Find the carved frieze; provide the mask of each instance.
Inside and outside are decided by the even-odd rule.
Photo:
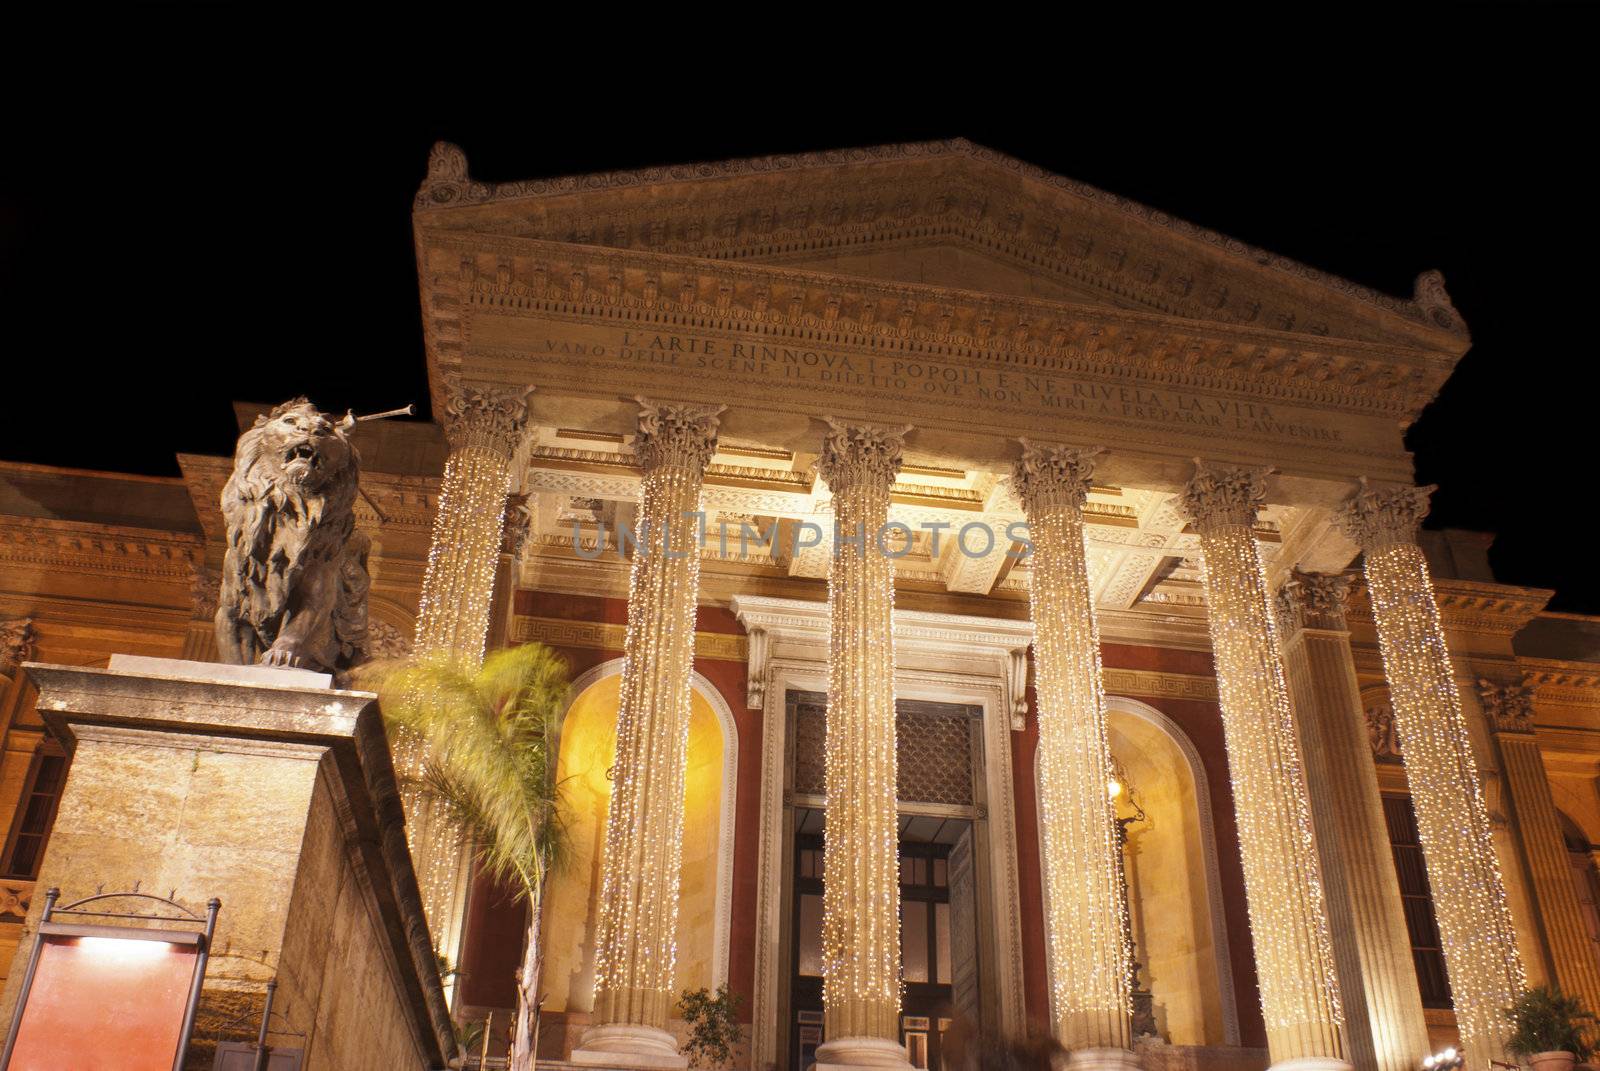
[[[1363,711],[1371,747],[1375,758],[1380,761],[1398,762],[1402,757],[1393,710],[1386,694],[1364,702]]]
[[[32,653],[34,631],[32,617],[0,618],[0,677],[13,677],[20,663],[29,659]]]

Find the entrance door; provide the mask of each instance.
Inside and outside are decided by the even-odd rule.
[[[900,1038],[914,1067],[940,1069],[944,1034],[962,1014],[957,1003],[972,1005],[964,1017],[976,1023],[977,956],[971,858],[971,823],[963,819],[902,815],[899,822],[900,917],[903,993]],[[814,808],[799,811],[794,841],[792,913],[789,1044],[790,1069],[804,1071],[815,1061],[815,1049],[824,1039],[822,990],[823,812]]]

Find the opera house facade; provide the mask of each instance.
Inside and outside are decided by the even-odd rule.
[[[361,424],[357,527],[369,540],[368,642],[375,656],[541,642],[566,655],[574,677],[558,746],[570,851],[543,895],[540,1060],[612,1067],[682,1067],[679,993],[725,985],[738,1001],[737,1067],[946,1066],[957,1036],[1052,1033],[1088,1067],[1409,1071],[1449,1044],[1477,1071],[1506,1056],[1504,1008],[1527,985],[1550,982],[1600,1008],[1600,620],[1545,612],[1551,592],[1497,583],[1484,534],[1430,530],[1403,436],[1472,343],[1437,273],[1423,273],[1409,299],[1380,294],[960,140],[502,184],[478,182],[456,147],[436,146],[412,214],[433,421]],[[22,662],[97,669],[114,654],[214,661],[217,578],[227,549],[219,501],[231,459],[183,455],[173,479],[0,463],[0,830],[0,964],[23,942],[57,852],[51,834],[77,769]],[[404,833],[452,1016],[510,1018],[527,910],[436,814],[409,813]],[[216,977],[266,978],[276,954],[215,962]],[[237,403],[241,429],[268,406]]]

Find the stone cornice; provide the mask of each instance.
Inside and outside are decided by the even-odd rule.
[[[1434,577],[1433,583],[1436,600],[1446,631],[1508,637],[1519,631],[1537,616],[1554,594],[1552,590],[1520,587],[1489,582]],[[1347,618],[1368,625],[1372,622],[1370,601],[1365,582],[1353,585]]]
[[[975,241],[994,245],[1041,268],[1096,285],[1108,294],[1161,307],[1189,308],[1202,315],[1274,316],[1294,321],[1306,305],[1346,314],[1366,308],[1409,334],[1431,336],[1456,353],[1463,351],[1466,329],[1435,271],[1420,276],[1411,301],[1391,297],[967,141],[951,140],[672,166],[495,184],[471,180],[464,152],[443,142],[435,146],[414,208],[418,223],[448,220],[466,206],[513,205],[529,215],[534,233],[611,246],[644,242],[723,258],[794,247],[820,232],[831,249],[860,234],[914,235],[938,227],[967,229]],[[753,199],[747,207],[724,192],[709,211],[669,216],[661,208],[686,199],[698,184],[727,182],[742,180]],[[1254,294],[1230,295],[1228,285],[1196,286],[1217,265],[1232,284],[1256,280],[1275,300],[1264,310]],[[643,212],[626,194],[657,187]],[[1313,333],[1329,330],[1312,315],[1299,329]],[[798,202],[789,188],[798,177],[806,184]],[[593,200],[609,209],[608,216],[594,213]]]
[[[194,565],[203,555],[202,536],[90,523],[7,516],[0,518],[0,565],[15,567],[36,566],[83,574],[139,578],[189,585]]]
[[[1151,385],[1228,391],[1283,402],[1388,414],[1408,424],[1432,398],[1455,363],[1426,348],[1313,336],[1142,312],[740,263],[717,262],[643,251],[607,249],[475,233],[427,230],[419,232],[426,334],[439,373],[458,367],[469,343],[466,309],[486,315],[614,318],[643,326],[737,330],[773,341],[804,338],[809,344],[855,346],[929,359],[976,360],[1035,374],[1083,372],[1130,375]],[[446,255],[451,271],[429,269],[429,250]],[[499,257],[500,266],[491,273],[478,264],[479,255]]]

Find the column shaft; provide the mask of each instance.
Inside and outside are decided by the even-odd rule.
[[[1492,1059],[1505,1059],[1503,1045],[1509,1026],[1501,1013],[1523,989],[1524,977],[1482,790],[1426,561],[1415,541],[1416,528],[1426,508],[1427,490],[1405,487],[1381,490],[1364,487],[1342,510],[1341,522],[1364,551],[1364,569],[1425,860],[1467,1068],[1486,1071]]]
[[[1533,730],[1533,701],[1530,689],[1518,684],[1502,685],[1480,680],[1480,696],[1495,733],[1522,853],[1532,884],[1540,926],[1557,983],[1567,994],[1581,997],[1590,1009],[1600,1007],[1600,961],[1575,887],[1572,867],[1544,763]]]
[[[1332,946],[1338,972],[1351,1062],[1362,1071],[1415,1071],[1429,1051],[1426,1025],[1370,745],[1344,613],[1349,581],[1343,577],[1296,573],[1281,591],[1279,615],[1286,672],[1304,754],[1308,790],[1328,904]]]
[[[1038,717],[1043,862],[1047,890],[1047,933],[1057,1037],[1070,1049],[1128,1049],[1130,1044],[1129,954],[1122,924],[1124,912],[1121,849],[1108,785],[1112,779],[1097,624],[1093,610],[1085,554],[1083,511],[1097,451],[1025,444],[1012,478],[1026,513],[1032,547],[1030,596]]]
[[[475,662],[483,659],[506,498],[512,478],[511,465],[526,426],[528,392],[452,380],[440,418],[451,446],[443,476],[426,570],[423,578],[413,653],[419,658],[446,654]],[[406,830],[434,946],[448,957],[453,955],[459,933],[466,886],[460,831],[419,788],[407,787],[402,794],[407,821]],[[402,733],[390,740],[397,770],[403,777],[417,775],[422,768],[424,744]]]
[[[684,812],[686,742],[690,715],[701,526],[697,521],[704,471],[714,450],[719,408],[642,402],[635,452],[643,472],[639,517],[640,540],[632,564],[612,795],[607,820],[596,949],[595,1027],[584,1038],[583,1049],[590,1053],[653,1053],[671,1059],[677,1050],[664,1028],[675,999],[676,938]]]
[[[1277,1064],[1299,1059],[1334,1065],[1342,1061],[1341,1009],[1300,750],[1292,719],[1275,628],[1253,526],[1265,495],[1264,471],[1201,464],[1183,494],[1183,504],[1200,534],[1205,588],[1261,999],[1271,1059]]]
[[[888,517],[891,488],[900,466],[904,429],[831,423],[818,467],[832,494],[837,537],[829,571],[830,653],[826,732],[826,818],[823,943],[826,1050],[818,1052],[818,1062],[854,1062],[843,1042],[863,1039],[898,1048],[900,985],[899,901],[892,562],[877,542]]]

